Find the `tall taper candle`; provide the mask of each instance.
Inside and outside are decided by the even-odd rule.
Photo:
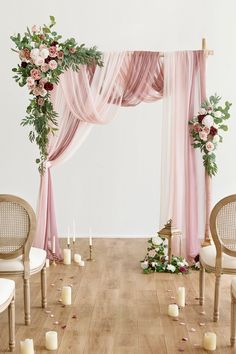
[[[55,234],[52,238],[52,253],[56,254],[55,253]]]
[[[73,244],[75,241],[75,237],[76,231],[75,220],[73,220]]]

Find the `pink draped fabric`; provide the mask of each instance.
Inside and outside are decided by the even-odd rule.
[[[78,73],[69,70],[61,76],[59,85],[55,89],[52,95],[52,100],[55,109],[59,115],[59,128],[57,134],[49,138],[48,155],[48,160],[45,166],[45,173],[41,178],[38,211],[38,226],[35,245],[46,249],[50,256],[52,236],[56,235],[56,253],[59,259],[61,256],[59,244],[57,237],[56,219],[53,198],[51,173],[50,168],[58,163],[62,163],[74,153],[85,138],[93,124],[106,124],[114,118],[120,106],[133,106],[143,102],[150,102],[163,98],[164,77],[168,73],[163,71],[163,63],[158,52],[123,52],[121,53],[112,53],[104,55],[104,64],[103,68],[82,66]],[[172,97],[173,110],[175,120],[173,120],[175,142],[172,146],[171,160],[175,166],[173,171],[169,167],[169,172],[174,173],[170,185],[172,189],[176,182],[176,187],[180,182],[178,176],[183,170],[178,170],[177,162],[178,158],[188,161],[185,170],[187,181],[186,190],[192,190],[195,181],[191,179],[193,171],[194,161],[190,143],[186,135],[186,127],[191,109],[192,99],[195,93],[194,85],[190,89],[191,81],[196,82],[195,77],[199,69],[199,63],[202,57],[200,52],[184,52],[175,58],[178,65],[170,60],[169,65],[173,65],[173,75],[177,67],[176,77],[179,81],[177,87],[178,93]],[[177,223],[183,225],[181,218],[181,210],[178,210],[178,199],[184,196],[178,191],[172,194],[166,194],[166,202],[171,203],[171,213]],[[193,196],[188,197],[185,192],[186,204],[195,210],[196,204]],[[177,131],[180,131],[181,149],[177,148]],[[185,221],[188,226],[193,222],[191,212]],[[195,242],[191,236],[190,243]],[[181,123],[177,130],[177,122]],[[177,93],[173,90],[170,95]],[[168,126],[171,132],[172,126]],[[194,248],[191,243],[190,249]],[[204,81],[204,74],[201,80]],[[181,146],[184,140],[185,145]],[[166,177],[167,181],[170,174]]]
[[[172,217],[174,225],[182,230],[184,239],[182,253],[190,259],[196,256],[199,251],[199,228],[201,216],[198,213],[202,204],[202,195],[199,189],[203,187],[204,175],[204,170],[201,164],[196,163],[196,151],[192,148],[191,143],[192,143],[189,132],[188,120],[194,116],[198,112],[200,105],[206,98],[205,87],[205,57],[203,51],[196,51],[192,52],[180,52],[165,54],[164,65],[165,84],[164,89],[164,110],[163,133],[162,177],[161,202],[161,218],[162,224]],[[200,214],[205,214],[203,209]]]
[[[159,53],[147,52],[123,52],[121,53],[112,53],[104,55],[104,66],[100,68],[81,66],[79,73],[69,70],[61,76],[59,85],[55,89],[52,95],[52,100],[55,109],[59,114],[59,129],[56,136],[51,136],[49,140],[48,155],[48,160],[45,166],[45,173],[41,178],[41,183],[39,195],[38,212],[38,227],[35,242],[35,246],[47,249],[49,257],[51,253],[52,237],[56,235],[56,256],[61,259],[60,249],[57,235],[56,220],[53,197],[51,175],[50,170],[53,165],[63,162],[75,152],[83,137],[79,133],[83,127],[85,134],[90,128],[91,124],[107,124],[115,115],[121,105],[135,105],[143,101],[153,101],[161,98],[163,90],[163,74],[162,65],[159,57]]]

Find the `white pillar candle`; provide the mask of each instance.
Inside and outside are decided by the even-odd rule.
[[[75,220],[73,220],[73,242],[75,242],[75,235],[76,231]]]
[[[71,289],[73,289],[69,286],[63,286],[61,296],[63,306],[64,305],[71,305]]]
[[[172,317],[177,317],[179,316],[179,312],[178,305],[176,304],[170,304],[168,307],[168,315]]]
[[[58,341],[57,332],[55,331],[48,331],[47,333],[46,331],[45,340],[45,346],[47,350],[57,350],[58,348]]]
[[[34,348],[33,339],[25,339],[24,341],[20,341],[20,354],[34,354]]]
[[[77,263],[79,263],[79,266],[83,267],[85,264],[86,263],[82,260],[81,260]]]
[[[216,350],[216,340],[217,338],[215,333],[211,332],[207,332],[204,334],[203,343],[203,348],[207,350],[213,351]]]
[[[177,291],[177,302],[178,306],[183,307],[185,307],[185,288],[183,287],[179,287]]]
[[[63,263],[66,265],[70,265],[71,263],[71,249],[63,249]]]
[[[81,255],[80,254],[76,254],[75,252],[74,256],[74,260],[77,264],[78,263],[81,261]]]
[[[47,257],[46,259],[46,267],[47,269],[50,265],[50,261]]]

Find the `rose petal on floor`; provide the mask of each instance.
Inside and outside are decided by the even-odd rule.
[[[183,337],[182,340],[183,341],[188,341],[188,338],[187,337]]]
[[[185,325],[185,322],[180,322],[180,325]]]
[[[200,322],[199,325],[201,326],[205,326],[205,323]]]
[[[192,333],[193,332],[196,332],[196,329],[195,328],[191,328]]]

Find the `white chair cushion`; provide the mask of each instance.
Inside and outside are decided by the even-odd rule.
[[[232,280],[231,285],[231,289],[234,297],[236,298],[236,278],[235,276]]]
[[[206,264],[212,267],[215,267],[216,249],[214,245],[209,245],[211,246],[202,247],[200,250],[200,260],[201,260]],[[232,257],[224,253],[222,253],[222,268],[224,268],[235,269],[236,272],[236,270],[236,257]]]
[[[46,259],[46,251],[42,249],[38,248],[31,247],[29,256],[30,260],[30,272],[32,273],[36,272],[42,268],[45,263]],[[7,260],[0,259],[0,272],[23,272],[24,268],[22,260],[22,256],[16,258]]]
[[[0,278],[0,306],[7,302],[12,295],[15,289],[15,282],[12,280]]]

